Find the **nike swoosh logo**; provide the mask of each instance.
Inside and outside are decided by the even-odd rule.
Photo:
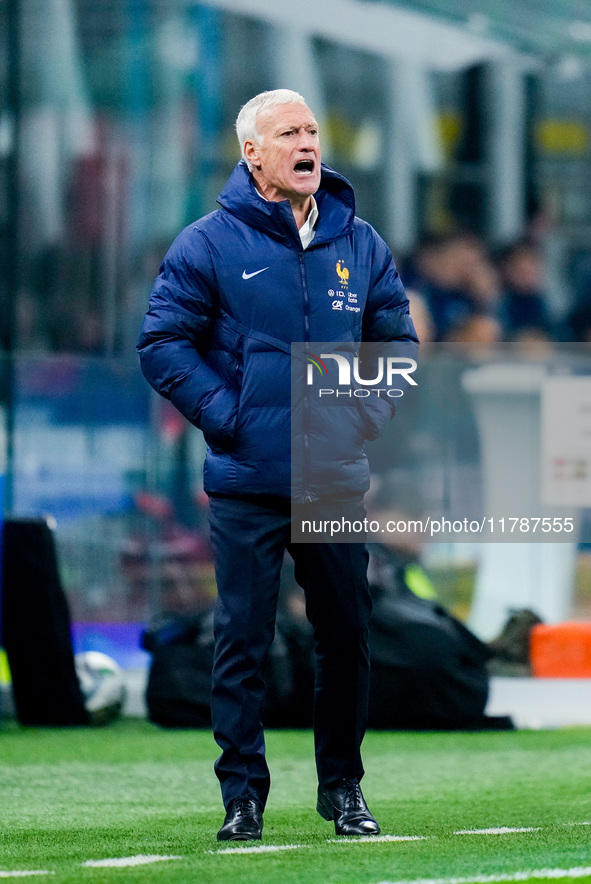
[[[250,273],[247,274],[245,270],[243,272],[242,277],[245,281],[263,272],[268,269],[270,268],[266,267],[261,269],[254,272]]]

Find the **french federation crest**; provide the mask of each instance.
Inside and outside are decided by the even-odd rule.
[[[336,265],[336,271],[338,275],[342,286],[347,287],[349,278],[349,271],[342,260],[339,260]]]

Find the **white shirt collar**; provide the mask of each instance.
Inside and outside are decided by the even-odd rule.
[[[312,203],[312,207],[305,222],[299,230],[300,237],[304,251],[308,247],[314,238],[315,234],[315,227],[319,214],[316,202],[313,196],[311,196]]]
[[[319,214],[317,204],[313,196],[311,196],[312,203],[310,211],[306,220],[299,230],[299,233],[304,251],[310,244],[313,240],[315,235],[315,227]],[[257,193],[262,200],[267,201],[257,188],[255,188]]]

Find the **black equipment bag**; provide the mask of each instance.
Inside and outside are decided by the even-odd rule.
[[[146,702],[150,721],[161,726],[171,728],[205,728],[211,725],[210,699],[211,693],[211,673],[213,658],[213,632],[211,622],[211,613],[201,615],[181,617],[162,617],[142,634],[141,644],[152,656],[146,692]]]
[[[406,563],[401,553],[373,544],[370,548],[370,582],[374,604],[370,630],[371,682],[369,714],[369,727],[377,729],[456,730],[509,729],[514,726],[510,718],[485,716],[485,711],[489,693],[489,675],[487,664],[492,655],[491,649],[466,628],[463,623],[434,601],[418,597],[408,587],[404,578]]]
[[[2,598],[2,643],[6,651],[11,671],[13,692],[17,716],[21,724],[36,726],[73,726],[90,724],[75,669],[70,630],[70,616],[67,602],[60,580],[53,533],[45,519],[7,519],[3,527]]]
[[[146,691],[146,702],[149,719],[154,723],[167,728],[207,728],[211,726],[211,678],[214,646],[213,623],[213,607],[193,615],[162,615],[142,635],[141,644],[152,656]],[[292,682],[287,647],[278,631],[269,656],[266,672],[267,687],[264,716],[266,727],[284,727],[292,693]]]
[[[370,625],[371,685],[369,699],[369,727],[377,729],[416,730],[464,730],[507,729],[513,726],[510,718],[485,716],[489,687],[487,664],[492,652],[458,620],[435,602],[417,597],[404,582],[407,559],[398,552],[378,545],[370,546],[370,586],[375,607]],[[142,636],[142,646],[152,654],[146,697],[150,721],[168,728],[203,728],[211,726],[210,697],[213,654],[213,610],[193,616],[163,616]],[[284,603],[289,591],[284,587],[284,602],[280,607],[275,638],[270,652],[266,676],[267,687],[264,720],[268,727],[311,727],[314,680],[314,640],[309,622]],[[285,581],[293,592],[302,593],[289,579]]]

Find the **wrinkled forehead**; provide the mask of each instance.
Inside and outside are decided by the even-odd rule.
[[[256,123],[257,130],[260,135],[271,134],[275,131],[296,127],[311,126],[317,128],[317,123],[311,110],[304,103],[289,103],[266,108],[260,111],[257,116]]]

